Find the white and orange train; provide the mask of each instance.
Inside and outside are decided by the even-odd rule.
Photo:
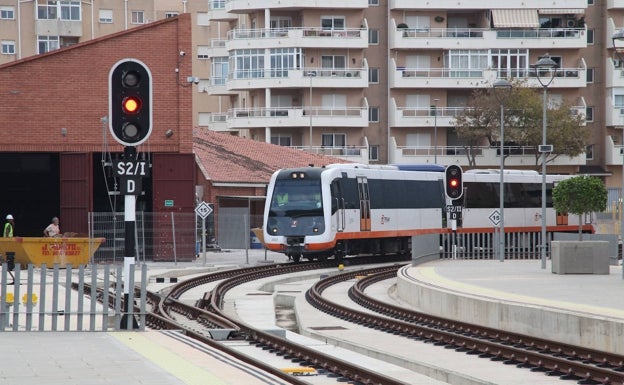
[[[269,183],[263,221],[263,236],[266,249],[286,254],[297,263],[301,258],[322,260],[332,256],[341,260],[345,255],[372,254],[409,253],[412,235],[450,232],[446,219],[447,200],[444,190],[444,167],[432,165],[425,167],[395,166],[378,166],[355,164],[334,164],[323,167],[309,167],[277,170],[272,176]],[[475,170],[463,173],[464,193],[459,203],[463,209],[461,225],[456,231],[491,233],[498,227],[493,220],[500,203],[499,194],[500,174],[494,170]],[[539,231],[541,227],[541,175],[533,171],[511,171],[505,173],[505,227],[507,232]],[[563,175],[547,175],[547,231],[578,232],[578,219],[556,214],[552,206],[551,193],[553,185],[558,181],[568,177]],[[582,231],[592,231],[592,226],[585,226]]]

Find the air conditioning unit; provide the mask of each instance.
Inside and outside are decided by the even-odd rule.
[[[566,24],[568,28],[575,28],[577,26],[577,22],[575,18],[574,20],[573,18],[571,19],[567,19],[567,20]]]

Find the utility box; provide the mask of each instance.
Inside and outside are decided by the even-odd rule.
[[[609,242],[605,241],[551,241],[552,253],[552,273],[559,274],[609,274],[610,257],[609,254]]]

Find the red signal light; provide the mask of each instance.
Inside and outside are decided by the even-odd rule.
[[[460,182],[456,179],[451,179],[449,182],[450,187],[456,188],[457,186],[458,188],[459,183]]]
[[[123,99],[122,104],[123,111],[126,113],[133,114],[137,113],[140,109],[142,104],[140,99],[139,98],[130,96]]]

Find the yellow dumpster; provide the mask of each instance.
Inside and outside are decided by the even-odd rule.
[[[20,263],[24,269],[29,263],[39,267],[44,263],[48,267],[58,264],[62,267],[69,265],[75,267],[88,264],[90,259],[94,253],[104,241],[104,238],[90,238],[54,237],[50,238],[46,237],[15,237],[11,238],[0,238],[0,252],[5,261],[7,253],[15,253],[15,264]]]

